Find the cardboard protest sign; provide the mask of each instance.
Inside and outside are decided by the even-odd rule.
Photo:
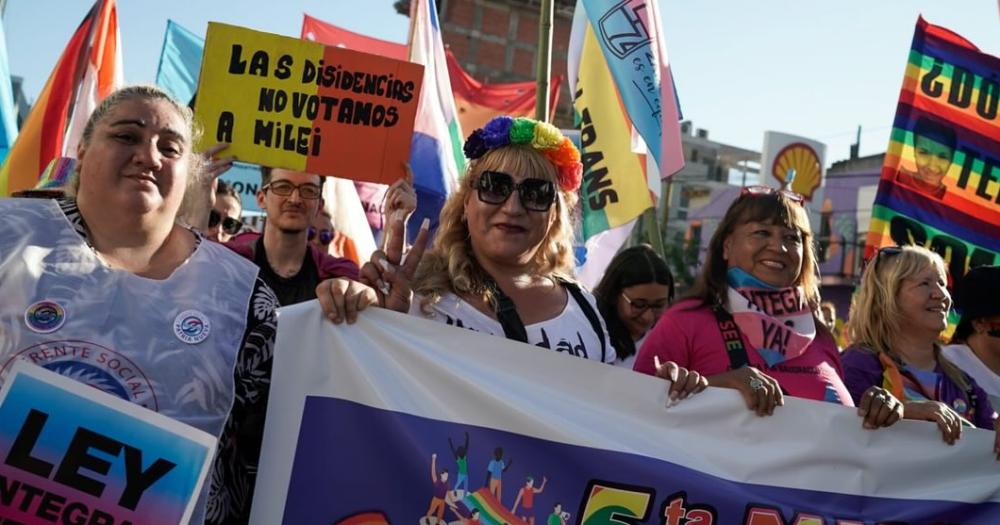
[[[995,73],[1000,69],[1000,58],[982,53],[970,42],[947,29],[930,24],[921,18],[917,23],[873,210],[866,246],[866,256],[871,257],[880,246],[914,244],[937,251],[946,261],[952,278],[958,279],[971,267],[1000,263],[1000,117],[998,111],[1000,87]]]
[[[961,523],[965,525],[1000,524],[1000,478],[993,452],[993,431],[964,429],[961,440],[949,448],[933,422],[901,421],[889,429],[865,430],[855,408],[789,397],[772,417],[757,418],[734,389],[713,388],[667,408],[667,382],[630,370],[381,309],[367,309],[353,325],[333,325],[322,316],[315,300],[281,309],[270,395],[251,524],[418,525],[717,525],[828,525]]]
[[[370,182],[391,183],[404,175],[403,165],[408,159],[424,66],[388,58],[219,23],[209,23],[196,103],[196,117],[205,129],[201,148],[220,142],[231,143],[226,153],[246,162]]]
[[[0,393],[0,507],[0,524],[40,524],[169,525],[186,524],[192,515],[214,451],[216,439],[208,434],[84,384],[26,362],[16,361]]]

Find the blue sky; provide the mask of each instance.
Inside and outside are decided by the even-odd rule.
[[[793,133],[824,141],[828,146],[828,163],[846,157],[858,125],[862,125],[862,154],[881,153],[885,148],[917,14],[959,33],[990,54],[1000,54],[1000,17],[996,0],[661,0],[667,45],[685,117],[709,131],[712,139],[759,151],[766,129]],[[167,18],[201,34],[210,19],[297,37],[303,12],[364,34],[405,43],[409,19],[396,13],[390,0],[172,0],[166,3],[146,0],[119,0],[119,19],[123,41],[125,76],[129,83],[150,82],[154,79]],[[92,4],[86,0],[9,0],[4,18],[12,74],[23,76],[28,97],[34,100],[70,35]]]

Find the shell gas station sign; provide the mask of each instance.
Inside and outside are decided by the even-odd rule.
[[[825,144],[803,137],[779,132],[765,131],[761,163],[761,168],[764,172],[761,179],[764,184],[788,189],[804,196],[806,200],[812,201],[825,176]],[[790,187],[786,187],[789,176],[793,177]]]

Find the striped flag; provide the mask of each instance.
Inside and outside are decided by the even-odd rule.
[[[410,162],[414,177],[414,184],[418,199],[418,207],[410,221],[408,231],[414,236],[424,218],[429,218],[432,230],[437,227],[438,217],[445,200],[457,185],[459,177],[465,167],[465,160],[462,148],[464,136],[460,127],[454,102],[436,7],[434,0],[412,0],[411,5],[410,50],[409,61],[425,65],[425,70],[412,141]]]
[[[613,78],[582,4],[578,1],[574,15],[568,54],[568,75],[580,132],[580,148],[584,165],[584,176],[580,191],[581,218],[578,237],[576,277],[587,287],[594,287],[603,275],[609,262],[630,236],[638,216],[654,204],[647,190],[646,164],[642,155],[633,152],[631,122],[626,114]]]
[[[78,144],[88,117],[101,100],[123,84],[123,74],[116,4],[115,0],[98,0],[74,33],[48,79],[0,172],[0,195],[8,195],[12,192],[34,187],[42,171],[52,159],[62,156],[75,157]]]
[[[14,105],[5,35],[2,21],[0,21],[0,164],[5,159],[17,136],[18,131],[16,121],[16,114]]]
[[[480,514],[479,521],[485,525],[526,525],[525,521],[518,517],[508,509],[490,493],[489,489],[485,487],[473,493],[468,493],[461,501],[466,510],[470,513],[474,510],[479,510]]]
[[[872,258],[881,247],[911,244],[927,247],[941,255],[947,265],[951,279],[958,279],[974,266],[1000,264],[1000,186],[997,182],[996,159],[1000,158],[1000,123],[997,103],[1000,86],[995,76],[1000,67],[1000,58],[983,52],[971,42],[950,30],[930,23],[919,16],[909,52],[895,116],[875,198],[865,248],[865,260]],[[950,324],[958,323],[953,311]]]

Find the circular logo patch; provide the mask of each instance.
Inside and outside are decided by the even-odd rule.
[[[26,309],[24,316],[26,325],[33,331],[39,333],[50,333],[59,329],[65,323],[65,311],[62,306],[53,301],[47,300],[43,300],[33,304]]]
[[[204,314],[196,310],[188,310],[178,314],[174,322],[174,331],[176,336],[182,341],[188,344],[197,344],[203,341],[209,336],[211,327],[210,322]]]
[[[157,395],[152,384],[140,366],[125,355],[105,346],[81,340],[59,340],[39,343],[15,353],[6,362],[0,363],[0,377],[4,376],[15,361],[23,360],[42,367],[154,411],[158,411]]]
[[[968,406],[965,400],[960,398],[958,398],[953,401],[953,406],[954,410],[960,414],[964,414],[968,410]]]

